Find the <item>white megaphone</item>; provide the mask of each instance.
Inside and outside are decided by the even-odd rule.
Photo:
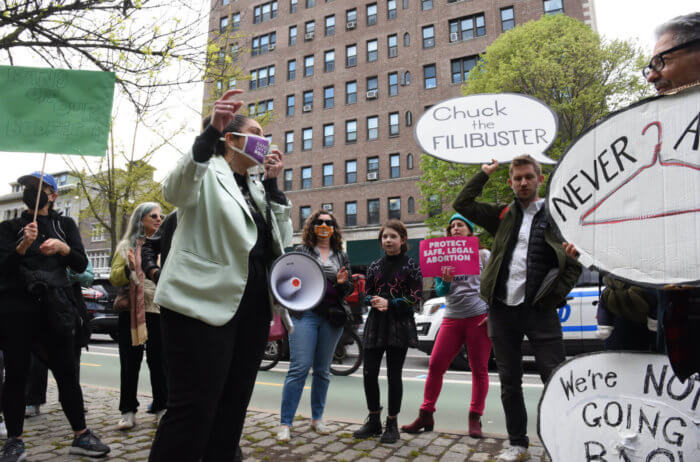
[[[320,303],[325,293],[326,287],[326,279],[320,264],[313,258],[305,254],[297,252],[290,252],[277,258],[271,268],[269,275],[269,284],[273,294],[278,303],[288,309],[298,311],[310,310]]]

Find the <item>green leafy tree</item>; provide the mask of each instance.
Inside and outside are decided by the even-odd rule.
[[[559,159],[564,151],[578,135],[610,112],[642,97],[648,95],[650,91],[639,72],[646,62],[643,52],[632,42],[615,40],[607,42],[582,22],[562,14],[558,14],[531,21],[502,34],[487,49],[461,89],[464,95],[507,92],[527,94],[544,102],[558,115],[559,131],[556,141],[546,152],[550,158]],[[423,174],[419,186],[424,199],[421,203],[421,212],[426,213],[430,210],[430,197],[438,196],[442,204],[451,204],[467,180],[480,170],[480,166],[449,163],[423,154],[420,163]],[[514,197],[507,183],[508,173],[506,168],[502,168],[494,174],[482,192],[482,200],[492,202],[510,202]],[[427,219],[426,224],[433,230],[442,230],[453,212],[450,206],[446,210]],[[543,166],[544,174],[548,178],[551,167]]]

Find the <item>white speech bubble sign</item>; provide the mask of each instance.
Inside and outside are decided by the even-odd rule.
[[[512,93],[500,93],[498,94],[479,94],[449,99],[434,105],[419,118],[414,133],[416,141],[425,153],[449,162],[465,164],[475,164],[490,163],[493,158],[502,163],[511,161],[514,157],[525,154],[530,154],[543,164],[555,164],[556,162],[544,154],[556,138],[558,129],[557,116],[549,107],[539,100],[530,96]]]
[[[564,240],[575,244],[582,263],[634,283],[655,287],[671,284],[686,284],[697,285],[700,281],[700,138],[700,86],[676,94],[643,100],[607,117],[579,137],[564,154],[549,179],[546,202],[548,214]]]
[[[538,434],[552,462],[569,462],[616,461],[639,462],[700,461],[699,403],[700,381],[692,377],[684,381],[676,377],[665,355],[616,351],[612,352],[601,352],[578,356],[562,364],[552,374],[546,385],[539,403],[538,422]]]

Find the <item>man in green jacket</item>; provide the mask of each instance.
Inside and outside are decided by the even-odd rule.
[[[539,163],[527,154],[512,159],[509,182],[517,199],[510,204],[489,204],[476,201],[490,176],[499,166],[497,161],[482,166],[482,170],[469,180],[454,202],[454,209],[493,235],[494,239],[491,257],[481,276],[481,296],[489,304],[488,319],[489,334],[493,344],[501,385],[501,396],[511,445],[500,454],[498,460],[504,462],[528,460],[527,416],[522,391],[522,357],[521,348],[524,334],[528,336],[542,381],[546,382],[552,372],[564,359],[561,324],[556,308],[564,304],[565,298],[576,282],[581,272],[581,266],[572,258],[567,256],[564,247],[547,220],[544,208],[544,199],[539,197],[538,190],[544,180]]]

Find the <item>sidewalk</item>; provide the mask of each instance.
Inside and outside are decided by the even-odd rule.
[[[377,439],[365,440],[354,440],[351,435],[361,425],[357,422],[327,422],[335,432],[330,435],[321,436],[310,430],[310,419],[296,418],[291,443],[281,444],[274,439],[279,419],[279,414],[257,410],[249,410],[241,446],[246,461],[384,461],[388,462],[409,460],[417,462],[430,461],[450,462],[457,461],[478,461],[485,462],[493,460],[506,443],[502,435],[476,439],[461,434],[430,432],[413,435],[402,433],[400,442],[393,445],[381,445]],[[154,416],[141,412],[137,416],[137,426],[129,432],[121,432],[115,428],[120,415],[117,409],[118,391],[88,386],[83,386],[84,397],[88,411],[86,424],[113,448],[108,458],[101,460],[118,461],[147,461],[151,442],[156,430]],[[41,416],[25,420],[25,440],[29,462],[42,461],[88,461],[92,459],[67,455],[72,439],[70,429],[57,401],[57,391],[54,383],[50,379],[47,405],[43,406]],[[538,442],[530,448],[531,461],[549,461]],[[150,397],[144,395],[139,397],[143,409],[150,401]]]

